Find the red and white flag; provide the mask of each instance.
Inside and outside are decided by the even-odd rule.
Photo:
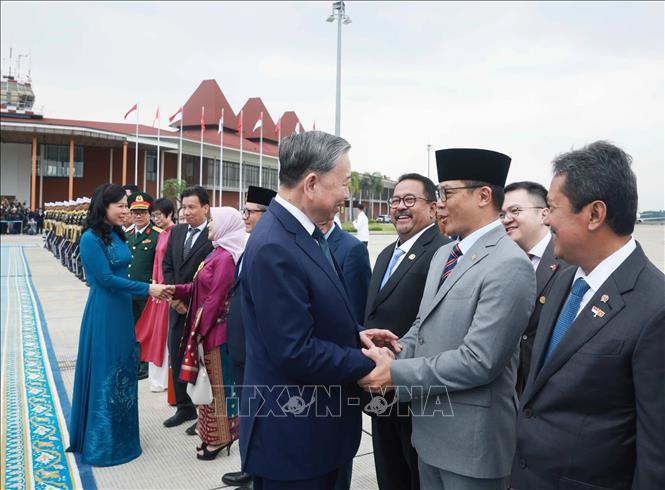
[[[261,112],[259,118],[255,124],[253,130],[254,131],[263,126],[263,112]]]
[[[275,126],[275,135],[278,135],[279,131],[280,133],[281,125],[281,118],[279,118],[276,123]]]
[[[238,124],[237,129],[239,134],[242,136],[243,130],[243,110],[241,110],[238,120]]]
[[[201,111],[200,126],[202,134],[205,130],[205,126],[204,117],[205,110],[204,106],[202,106]]]
[[[137,110],[138,106],[138,104],[136,103],[130,108],[124,116],[125,121],[129,115],[133,112]]]
[[[152,124],[153,128],[155,126],[155,122],[159,122],[160,116],[160,111],[159,106],[158,106],[156,111],[154,119]]]
[[[222,108],[221,113],[221,117],[219,121],[218,128],[218,133],[222,133],[224,125],[224,108]]]
[[[302,131],[302,126],[298,120],[294,128],[294,134],[300,134]]]
[[[182,105],[173,115],[169,117],[169,123],[171,123],[175,120],[178,115],[180,115],[180,119],[182,116]]]

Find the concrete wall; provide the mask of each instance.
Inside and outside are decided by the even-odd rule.
[[[2,142],[0,148],[0,194],[4,196],[15,196],[18,201],[25,202],[29,207],[30,203],[31,150],[31,144],[6,143]]]

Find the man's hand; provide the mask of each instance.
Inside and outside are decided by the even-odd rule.
[[[371,372],[364,377],[358,380],[358,385],[362,388],[368,391],[375,392],[379,391],[383,388],[390,390],[392,382],[390,367],[395,358],[393,352],[386,347],[371,346],[370,348],[362,349],[363,354],[375,362],[376,366]]]
[[[170,303],[171,308],[172,308],[178,313],[182,315],[186,314],[188,310],[188,307],[180,300],[172,300]]]
[[[402,350],[401,346],[398,342],[398,337],[393,333],[385,329],[367,329],[360,332],[360,338],[363,345],[368,349],[374,346],[381,347],[386,347],[390,346],[394,351],[398,353]]]

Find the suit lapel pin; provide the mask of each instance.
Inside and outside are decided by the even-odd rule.
[[[546,298],[543,294],[543,296],[540,296],[539,300],[540,304],[543,304],[543,306],[546,302]]]
[[[475,256],[474,254],[471,258],[472,261],[475,261],[477,258],[476,254]]]
[[[605,313],[603,310],[596,306],[593,306],[591,310],[594,315],[594,318],[598,317],[602,318],[605,314]]]
[[[413,261],[416,257],[416,255],[414,254],[410,254],[408,257],[408,259]]]
[[[557,264],[552,264],[548,267],[553,271],[557,271],[556,270],[558,266]]]
[[[609,296],[607,294],[603,294],[600,299],[602,303],[607,303],[609,299]]]

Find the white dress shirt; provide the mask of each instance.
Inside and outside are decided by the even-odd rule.
[[[552,237],[551,233],[549,232],[527,253],[532,255],[531,262],[535,271],[537,269],[544,253]]]
[[[393,267],[391,274],[401,263],[407,255],[410,250],[415,243],[425,231],[435,225],[431,224],[423,229],[415,235],[399,246],[396,242],[395,248],[400,248],[404,253],[397,261]],[[394,255],[394,249],[393,252]]]
[[[193,248],[196,242],[200,236],[207,225],[207,220],[208,219],[204,220],[202,224],[196,227],[189,227],[187,232],[185,235],[185,239],[183,243],[183,246],[187,241],[187,239],[192,232],[191,230],[193,229],[197,229],[200,231],[194,235],[192,239],[191,246]]]
[[[140,229],[139,229],[135,227],[134,232],[136,234],[140,234],[142,233],[148,228],[150,224],[148,223],[147,225]]]
[[[356,238],[362,242],[369,242],[369,234],[368,219],[365,213],[361,211],[358,215],[356,219],[353,223],[357,231]]]
[[[590,287],[583,297],[576,316],[583,310],[593,296],[610,276],[628,257],[636,248],[636,243],[633,237],[623,246],[598,264],[588,276],[584,272],[581,267],[578,267],[572,283],[579,278],[583,278]]]
[[[313,233],[316,226],[301,210],[289,202],[278,194],[274,199],[287,210],[290,214],[294,216],[307,232],[311,237]]]

